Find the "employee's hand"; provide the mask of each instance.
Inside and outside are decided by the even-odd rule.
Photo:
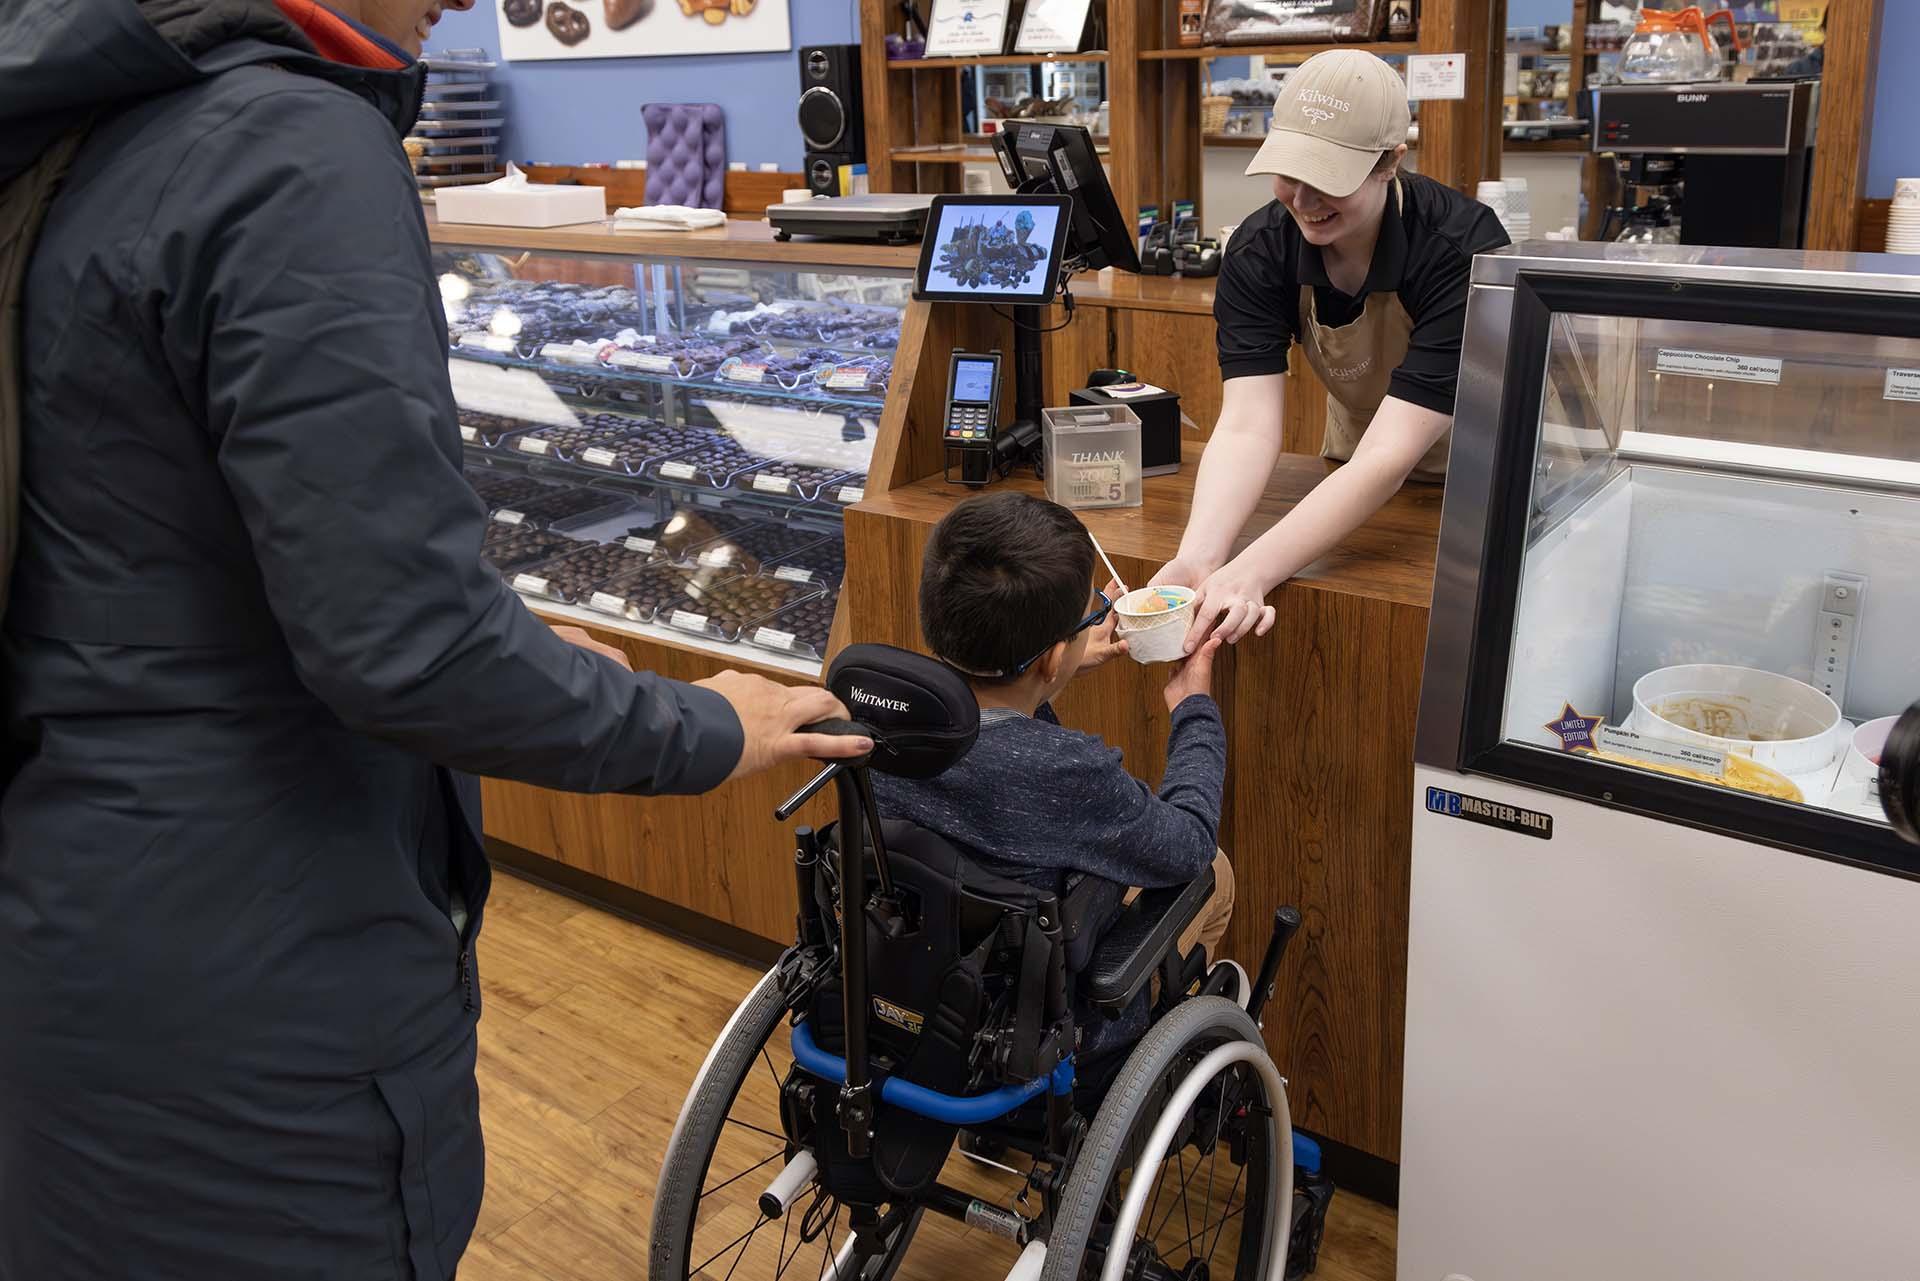
[[[871,738],[799,733],[803,726],[830,719],[852,719],[846,707],[826,690],[811,686],[786,686],[759,676],[728,670],[694,684],[720,694],[731,705],[744,730],[743,752],[728,781],[755,774],[791,760],[850,758],[873,751]]]
[[[1193,653],[1210,633],[1229,643],[1236,643],[1249,634],[1264,635],[1273,627],[1276,610],[1263,602],[1271,586],[1237,559],[1228,563],[1203,580],[1195,604],[1194,618],[1185,641],[1186,652]]]
[[[628,671],[632,671],[632,665],[626,654],[618,648],[596,640],[586,631],[578,627],[556,626],[551,629],[561,639],[575,646],[603,656]]]
[[[1127,642],[1123,639],[1115,639],[1114,633],[1117,622],[1117,613],[1110,610],[1107,617],[1099,624],[1089,630],[1089,640],[1079,670],[1084,671],[1095,669],[1113,658],[1127,654]],[[1116,582],[1109,582],[1103,590],[1108,599],[1117,601],[1121,586]]]
[[[1164,693],[1166,705],[1171,714],[1186,698],[1199,694],[1211,696],[1212,661],[1224,642],[1218,635],[1206,640],[1198,650],[1180,662],[1175,668],[1165,687]]]
[[[1197,560],[1178,556],[1165,564],[1149,581],[1148,586],[1170,585],[1191,588],[1196,588],[1216,571],[1217,566],[1203,563]]]

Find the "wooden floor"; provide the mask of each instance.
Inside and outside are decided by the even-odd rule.
[[[488,1157],[487,1194],[473,1243],[460,1267],[461,1281],[635,1281],[646,1276],[645,1248],[657,1171],[686,1089],[737,1001],[760,976],[753,971],[505,873],[497,875],[478,954],[486,1009],[480,1025],[479,1075]],[[1335,1201],[1317,1276],[1324,1281],[1392,1281],[1394,1212],[1342,1192]],[[901,1274],[902,1281],[1001,1279],[1015,1257],[1012,1245],[996,1237],[930,1217]]]

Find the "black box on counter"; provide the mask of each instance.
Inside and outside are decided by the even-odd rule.
[[[1140,384],[1122,384],[1108,387],[1075,389],[1070,394],[1071,404],[1109,407],[1123,405],[1133,410],[1140,422],[1142,476],[1154,476],[1177,472],[1181,464],[1181,417],[1178,393]]]

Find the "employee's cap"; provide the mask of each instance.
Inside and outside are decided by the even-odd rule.
[[[1271,131],[1245,172],[1249,175],[1274,173],[1309,185],[1330,196],[1345,197],[1358,189],[1378,162],[1382,152],[1406,143],[1411,118],[1406,84],[1387,62],[1362,50],[1338,50],[1319,53],[1301,64],[1285,81],[1274,106]]]

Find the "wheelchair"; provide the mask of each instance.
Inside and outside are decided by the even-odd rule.
[[[1276,1281],[1312,1270],[1332,1186],[1319,1172],[1317,1148],[1291,1130],[1284,1082],[1262,1044],[1258,1021],[1299,914],[1280,908],[1252,993],[1227,993],[1248,980],[1238,968],[1179,953],[1178,940],[1214,889],[1211,869],[1192,884],[1144,892],[1122,907],[1123,887],[1081,876],[1058,894],[994,873],[923,829],[879,817],[869,771],[921,779],[939,774],[972,749],[980,713],[966,681],[933,659],[885,646],[854,645],[830,666],[827,686],[861,719],[814,728],[872,737],[869,757],[831,764],[775,812],[782,823],[831,781],[840,816],[823,830],[796,829],[797,940],[745,997],[706,1056],[672,1132],[659,1181],[649,1246],[650,1281],[890,1280],[897,1277],[978,1275],[977,1249],[902,1266],[929,1213],[1007,1240],[1008,1281]],[[1082,1033],[1104,1022],[1126,1030],[1111,1050],[1081,1053]],[[953,1185],[983,1183],[986,1165],[1005,1173],[997,1190]]]

